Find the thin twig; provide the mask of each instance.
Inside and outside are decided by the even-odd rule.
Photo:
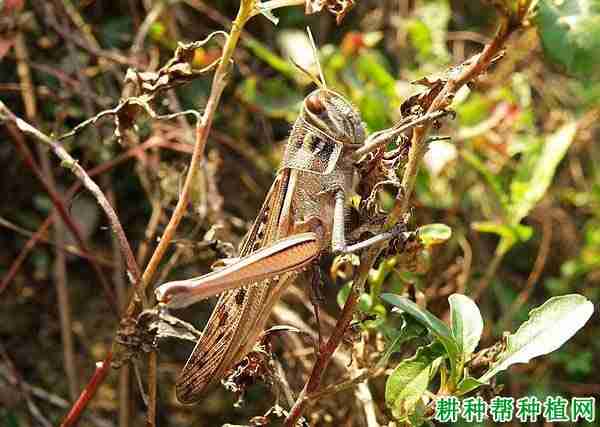
[[[187,208],[192,187],[200,164],[203,158],[206,142],[219,101],[227,82],[227,78],[231,65],[232,56],[240,36],[241,30],[251,14],[255,2],[251,0],[243,0],[222,52],[221,59],[214,75],[210,94],[203,114],[196,127],[195,144],[189,169],[175,209],[155,250],[142,276],[140,288],[140,293],[144,293],[146,288],[151,282],[163,257],[167,250],[175,234],[177,228]],[[132,298],[126,312],[126,316],[133,316],[140,307],[136,300]],[[115,350],[115,359],[120,350]]]
[[[223,48],[222,54],[214,75],[211,87],[211,91],[202,118],[196,122],[195,143],[187,175],[178,202],[161,238],[150,259],[136,287],[136,294],[140,296],[142,301],[134,295],[127,308],[125,317],[133,317],[146,304],[142,304],[146,289],[153,279],[164,256],[187,209],[191,193],[199,167],[202,161],[207,140],[219,101],[227,82],[227,78],[231,67],[232,56],[240,36],[241,30],[254,11],[254,0],[242,0],[237,16]],[[157,353],[151,353],[149,357],[149,373],[148,378],[150,390],[147,417],[147,425],[154,425],[155,421]],[[119,361],[123,347],[114,340],[113,345],[115,360]]]
[[[119,413],[119,427],[128,427],[130,424],[130,409],[131,405],[130,400],[130,365],[124,365],[119,372],[118,385]],[[127,289],[124,278],[125,276],[125,271],[122,258],[120,251],[118,239],[113,234],[112,239],[112,250],[115,267],[113,275],[119,308],[122,311],[127,303]],[[117,210],[116,201],[116,196],[114,191],[111,189],[106,192],[110,202]]]
[[[492,259],[488,264],[483,276],[472,291],[471,298],[476,301],[482,296],[489,286],[505,256],[505,252],[503,252],[496,250]]]
[[[149,220],[144,233],[144,240],[140,244],[137,251],[137,260],[139,265],[144,265],[145,261],[146,261],[149,248],[158,228],[163,212],[161,201],[157,199],[153,199],[151,202],[152,207],[150,219]]]
[[[113,159],[91,169],[87,174],[91,177],[103,174],[131,158],[137,156],[144,151],[153,147],[160,146],[184,152],[188,152],[187,150],[179,149],[178,144],[166,143],[160,138],[152,138],[137,146],[132,148]],[[14,260],[0,285],[0,292],[1,294],[16,275],[30,252],[34,249],[38,241],[43,240],[49,228],[53,222],[53,216],[51,213],[26,243],[16,259]],[[83,184],[78,180],[67,192],[65,198],[70,199],[81,189]],[[88,259],[93,258],[89,253],[84,256]]]
[[[520,25],[522,15],[517,23],[506,17],[500,26],[493,40],[484,47],[483,51],[465,64],[463,69],[456,75],[449,78],[445,85],[429,106],[427,113],[430,113],[448,108],[451,104],[457,91],[466,84],[472,81],[487,70],[494,59],[500,52],[507,39]],[[432,124],[428,123],[420,127],[414,129],[407,163],[402,180],[403,197],[393,208],[388,218],[387,228],[393,225],[405,215],[409,208],[411,198],[420,164],[426,151],[426,137]],[[489,283],[501,261],[502,256],[496,256],[487,271],[482,283]],[[481,293],[484,287],[480,285],[473,296],[475,300]]]
[[[79,13],[78,9],[74,6],[71,0],[62,0],[61,3],[64,10],[65,14],[77,28],[83,36],[83,38],[91,45],[99,49],[100,45],[94,35],[93,28],[84,20],[83,16]]]
[[[158,361],[158,353],[155,351],[151,351],[148,356],[148,402],[146,420],[146,427],[152,427],[156,426],[156,413],[157,391],[157,383]]]
[[[351,320],[354,308],[364,285],[369,271],[374,264],[383,246],[379,245],[371,248],[361,260],[360,272],[355,280],[349,297],[332,335],[326,346],[326,351],[319,354],[309,379],[286,420],[286,426],[291,427],[295,426],[307,402],[306,396],[316,392],[328,363],[328,359],[339,344]],[[508,37],[518,26],[507,23],[501,26],[496,36],[472,62],[468,65],[456,76],[449,79],[427,110],[427,115],[444,110],[449,107],[457,90],[467,83],[486,71]],[[422,126],[414,128],[408,162],[405,169],[402,182],[403,196],[396,204],[390,213],[386,225],[388,229],[393,226],[405,215],[410,205],[410,197],[413,191],[418,169],[426,150],[426,137],[431,125],[431,121],[426,121]]]
[[[517,310],[525,305],[541,275],[547,260],[551,245],[552,239],[552,215],[543,214],[542,217],[542,236],[539,250],[532,270],[528,277],[527,282],[506,313],[499,322],[500,330],[507,330],[509,323]]]
[[[0,355],[4,359],[7,366],[13,374],[15,388],[22,394],[27,404],[28,409],[31,415],[36,421],[40,425],[44,427],[50,427],[51,423],[43,415],[38,407],[23,387],[22,379],[3,344],[0,341]]]
[[[323,398],[355,387],[359,384],[371,378],[377,377],[385,373],[385,369],[380,367],[376,367],[371,369],[361,369],[357,375],[349,379],[326,387],[306,397],[309,401],[317,401]]]
[[[51,6],[47,2],[46,17],[46,21],[60,36],[66,40],[70,40],[78,46],[94,56],[107,61],[113,62],[117,64],[129,66],[139,66],[140,64],[135,59],[130,59],[113,50],[108,51],[101,48],[98,43],[92,43],[89,37],[85,37],[82,39],[76,36],[75,33],[66,29],[59,25],[54,15],[48,10]]]
[[[15,372],[14,366],[9,367],[8,364],[0,364],[0,378],[1,378],[12,387],[17,386],[21,389],[19,390],[27,396],[30,396],[42,400],[47,403],[62,409],[67,409],[70,405],[69,401],[55,394],[49,392],[39,387],[26,382]],[[113,427],[114,423],[105,420],[91,414],[84,417],[97,427]]]
[[[40,182],[51,199],[57,212],[72,233],[81,251],[89,255],[90,252],[79,227],[73,220],[67,210],[66,205],[61,196],[50,185],[41,172],[25,142],[23,135],[12,123],[8,123],[7,129],[11,136],[17,150],[26,164]],[[116,300],[113,292],[101,269],[92,256],[88,257],[103,288],[111,307],[114,307]],[[8,272],[3,278],[0,289],[1,294],[8,286],[17,273],[18,269],[11,266]],[[0,111],[4,104],[0,100]],[[18,257],[14,264],[18,261],[23,262]]]
[[[147,35],[152,25],[160,16],[164,10],[167,2],[161,1],[157,2],[146,16],[137,33],[135,37],[132,45],[130,50],[133,55],[137,55],[142,50],[144,43],[145,38]]]
[[[461,268],[461,272],[457,279],[457,293],[464,294],[470,276],[473,254],[471,246],[469,242],[465,236],[461,235],[458,238],[458,242],[464,253]]]
[[[32,61],[30,61],[29,64],[31,68],[54,77],[60,81],[61,85],[61,90],[68,92],[70,97],[75,97],[75,96],[87,98],[99,107],[103,109],[112,104],[112,100],[110,97],[95,93],[87,90],[82,87],[81,83],[66,72],[62,70],[54,68],[50,66]]]
[[[17,149],[25,163],[39,180],[50,197],[58,213],[73,234],[80,248],[83,253],[89,253],[88,249],[78,225],[73,221],[62,198],[57,192],[52,184],[41,172],[24,140],[22,135],[13,125],[9,124],[8,130]],[[23,88],[23,93],[26,113],[30,120],[35,119],[37,109],[36,104],[32,81],[28,65],[28,56],[25,41],[22,33],[18,33],[15,42],[15,48],[18,66],[18,72]],[[111,289],[100,268],[93,258],[89,257],[90,261],[109,299],[109,303],[114,304],[115,300]],[[4,278],[0,286],[0,293],[4,291],[12,279],[11,270]]]
[[[107,267],[114,267],[113,262],[106,258],[82,252],[72,245],[60,244],[46,237],[40,237],[40,241],[72,255],[86,259],[93,259],[100,265]],[[35,234],[31,231],[23,228],[7,220],[6,218],[0,217],[0,226],[8,229],[25,237],[32,238]]]
[[[377,421],[376,412],[376,405],[367,380],[357,383],[357,388],[355,391],[355,395],[358,400],[362,405],[365,414],[365,418],[367,427],[381,427]]]
[[[83,184],[94,196],[101,207],[108,216],[112,228],[118,237],[122,252],[126,261],[128,275],[131,282],[135,283],[140,276],[140,272],[128,242],[124,231],[114,210],[99,187],[89,176],[77,161],[58,143],[25,121],[16,116],[0,100],[0,118],[8,121],[14,123],[21,132],[32,136],[37,140],[49,146],[55,155],[61,159],[61,165],[69,169]]]
[[[510,35],[518,27],[506,21],[500,27],[492,41],[484,47],[483,51],[478,55],[455,76],[450,77],[445,85],[429,106],[427,113],[429,114],[446,109],[451,105],[455,95],[460,88],[486,71]],[[426,137],[431,126],[431,122],[427,122],[423,126],[414,129],[408,161],[403,175],[402,186],[404,193],[401,203],[397,203],[390,214],[387,226],[395,224],[408,210],[412,193],[420,164],[426,151]]]
[[[320,350],[308,380],[296,401],[285,421],[286,427],[294,427],[301,416],[304,408],[310,401],[306,398],[319,389],[323,376],[329,364],[334,353],[340,344],[348,328],[353,317],[354,311],[365,284],[371,264],[361,260],[357,278],[353,283],[351,290],[343,307],[342,312],[330,337],[324,346]],[[373,246],[366,251],[365,259],[375,259],[380,248]]]
[[[79,390],[79,376],[77,372],[73,338],[72,325],[71,306],[67,284],[68,280],[66,264],[66,257],[64,252],[59,249],[55,250],[54,271],[54,279],[57,292],[59,317],[60,317],[61,339],[63,347],[63,363],[69,387],[69,395],[72,402],[76,400]],[[55,225],[54,232],[55,240],[59,245],[63,245],[65,240],[65,228],[63,223],[59,220],[55,220]],[[48,177],[53,180],[48,154],[41,146],[39,151],[44,151],[42,158],[42,164]]]

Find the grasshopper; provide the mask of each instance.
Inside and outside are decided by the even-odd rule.
[[[321,85],[306,97],[288,140],[280,169],[253,224],[239,246],[239,258],[226,260],[225,266],[201,277],[162,284],[155,292],[158,301],[170,308],[181,308],[215,295],[221,295],[204,331],[176,382],[176,395],[182,403],[196,403],[210,384],[223,378],[229,370],[253,349],[263,330],[274,305],[287,287],[296,279],[301,271],[309,267],[324,253],[350,253],[389,239],[403,233],[401,226],[351,245],[346,242],[345,224],[346,202],[353,191],[357,172],[356,163],[362,156],[381,147],[406,130],[430,120],[437,119],[440,115],[425,115],[409,123],[405,121],[394,127],[367,137],[359,112],[341,95]]]

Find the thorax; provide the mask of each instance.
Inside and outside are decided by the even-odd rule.
[[[297,175],[297,180],[292,203],[293,215],[296,222],[302,222],[314,217],[318,218],[321,222],[324,228],[325,236],[326,241],[330,239],[333,223],[333,217],[335,201],[335,192],[341,190],[346,192],[348,198],[354,191],[354,176],[355,170],[351,163],[346,164],[340,161],[338,165],[330,174],[324,175],[300,170],[296,171]]]

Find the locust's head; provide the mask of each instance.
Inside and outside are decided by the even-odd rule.
[[[333,140],[346,146],[359,146],[363,144],[366,136],[364,127],[359,113],[343,96],[329,89],[319,88],[307,96],[303,103],[302,112],[301,116],[307,124],[318,129],[328,136]]]
[[[353,151],[363,145],[366,137],[365,129],[358,111],[341,95],[331,90],[324,88],[319,88],[308,95],[303,102],[301,113],[295,124],[284,155],[282,166],[306,171],[324,175],[331,173],[334,169],[342,152]]]

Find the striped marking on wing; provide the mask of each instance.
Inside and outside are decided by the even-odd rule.
[[[269,284],[267,280],[222,293],[202,335],[176,381],[176,396],[181,403],[193,403],[199,400],[207,387],[212,383],[220,380],[228,369],[238,361],[240,349],[247,344],[243,338],[251,332],[257,319],[247,316],[262,306],[268,294]],[[240,246],[240,257],[247,255],[274,241],[276,237],[278,223],[281,212],[276,210],[282,207],[289,178],[289,170],[285,169],[280,171],[273,184],[254,223]],[[239,323],[244,319],[244,324]]]

